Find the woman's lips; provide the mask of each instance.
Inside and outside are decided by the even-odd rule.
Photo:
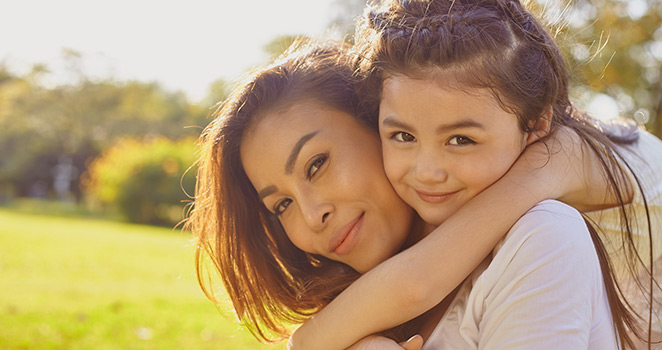
[[[454,192],[431,192],[415,190],[420,199],[425,202],[435,204],[444,202],[450,199],[459,192],[459,190]]]
[[[360,215],[348,223],[336,230],[329,243],[329,251],[337,254],[338,255],[345,255],[352,251],[358,240],[358,233],[363,223],[364,213],[361,213]]]

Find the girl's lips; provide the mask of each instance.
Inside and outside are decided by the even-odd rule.
[[[363,223],[364,213],[361,213],[360,215],[348,223],[336,230],[329,243],[329,251],[338,255],[345,255],[352,251],[358,240],[358,233]]]
[[[425,202],[435,204],[444,202],[450,199],[460,191],[442,193],[440,192],[430,192],[415,190],[420,199]]]

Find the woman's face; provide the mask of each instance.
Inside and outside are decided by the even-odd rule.
[[[266,114],[244,136],[241,146],[241,157],[246,173],[267,209],[277,215],[290,240],[299,248],[306,252],[320,255],[348,264],[362,274],[399,251],[408,235],[412,221],[412,211],[397,195],[388,181],[383,168],[379,141],[376,134],[347,113],[326,107],[314,101],[303,101],[295,104],[285,110]]]
[[[398,194],[415,209],[427,224],[439,225],[470,199],[504,175],[535,135],[522,132],[515,115],[505,111],[498,104],[489,90],[472,88],[447,90],[441,88],[437,80],[431,79],[418,80],[399,75],[388,77],[383,87],[379,116],[379,126],[383,149],[385,171]]]

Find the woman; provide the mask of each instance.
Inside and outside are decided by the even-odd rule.
[[[343,112],[345,117],[362,114],[359,100],[354,91],[351,65],[341,62],[346,58],[331,47],[320,47],[292,53],[283,60],[260,72],[238,89],[218,111],[218,117],[206,130],[202,138],[203,145],[195,206],[189,225],[198,235],[200,242],[197,258],[200,282],[211,299],[216,292],[203,280],[203,258],[206,252],[219,271],[238,315],[256,335],[264,339],[287,334],[286,324],[301,322],[322,308],[359,275],[333,259],[343,261],[361,272],[365,272],[387,257],[417,240],[425,231],[418,222],[410,229],[411,211],[395,199],[380,167],[370,166],[357,168],[374,183],[373,195],[379,194],[385,198],[372,202],[376,205],[352,203],[343,215],[349,222],[335,230],[349,239],[339,240],[335,235],[329,236],[326,247],[312,247],[293,236],[293,242],[310,250],[306,253],[291,243],[274,213],[286,212],[292,203],[282,199],[264,206],[261,200],[276,190],[268,184],[251,183],[243,170],[242,151],[242,137],[252,131],[256,121],[267,122],[270,111],[281,111],[300,101],[318,101],[317,105],[299,106],[302,114],[316,116],[320,113],[317,108]],[[553,165],[563,170],[562,157],[551,157],[549,168],[523,162],[518,165],[501,181],[486,190],[445,222],[438,230],[447,233],[447,256],[449,269],[438,272],[447,276],[446,295],[461,282],[486,255],[517,218],[534,204],[548,196],[559,197],[564,193],[548,194],[535,185],[541,180],[547,183],[560,183],[564,189],[583,186],[580,176],[559,178],[555,172],[545,173],[542,169],[554,169]],[[298,138],[282,169],[271,169],[290,176],[296,172],[303,180],[311,181],[328,155],[323,151],[302,165],[297,160],[305,145],[323,136],[322,131],[313,130],[303,138]],[[351,246],[351,233],[357,222],[387,232],[385,242],[375,241],[379,248],[370,256],[358,258],[345,253]],[[378,150],[364,132],[360,142],[352,145],[351,150],[369,152],[366,159],[379,158]],[[323,231],[328,211],[320,208],[307,214],[310,219],[318,218],[318,228]],[[454,233],[467,228],[468,223],[492,227],[493,233],[465,231],[461,236]],[[389,225],[373,219],[373,212],[382,212],[389,208],[393,210]],[[501,214],[486,221],[471,215],[477,208]],[[503,213],[484,204],[500,200],[511,207]],[[342,185],[359,174],[340,175],[335,179]],[[533,165],[533,171],[540,171],[541,177],[523,176]],[[467,247],[458,261],[457,247]],[[333,137],[327,140],[328,145],[343,141]],[[513,178],[520,185],[511,190]],[[372,210],[378,204],[385,207]],[[536,151],[529,153],[535,159]]]

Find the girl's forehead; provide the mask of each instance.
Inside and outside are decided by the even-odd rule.
[[[487,97],[496,100],[493,90],[479,85],[474,85],[464,82],[451,73],[433,73],[426,76],[403,74],[394,74],[389,76],[383,81],[382,90],[382,98],[384,98],[384,90],[396,91],[405,88],[404,92],[411,93],[416,93],[416,91],[408,91],[412,89],[428,89],[452,93],[460,93],[472,97],[482,99]],[[399,94],[391,94],[391,98],[406,98]]]
[[[449,91],[457,90],[462,91],[479,89],[481,84],[472,81],[471,75],[463,70],[451,68],[441,68],[437,66],[427,66],[400,72],[390,72],[382,74],[382,88],[397,80],[403,79],[415,80],[433,84],[438,88]]]

